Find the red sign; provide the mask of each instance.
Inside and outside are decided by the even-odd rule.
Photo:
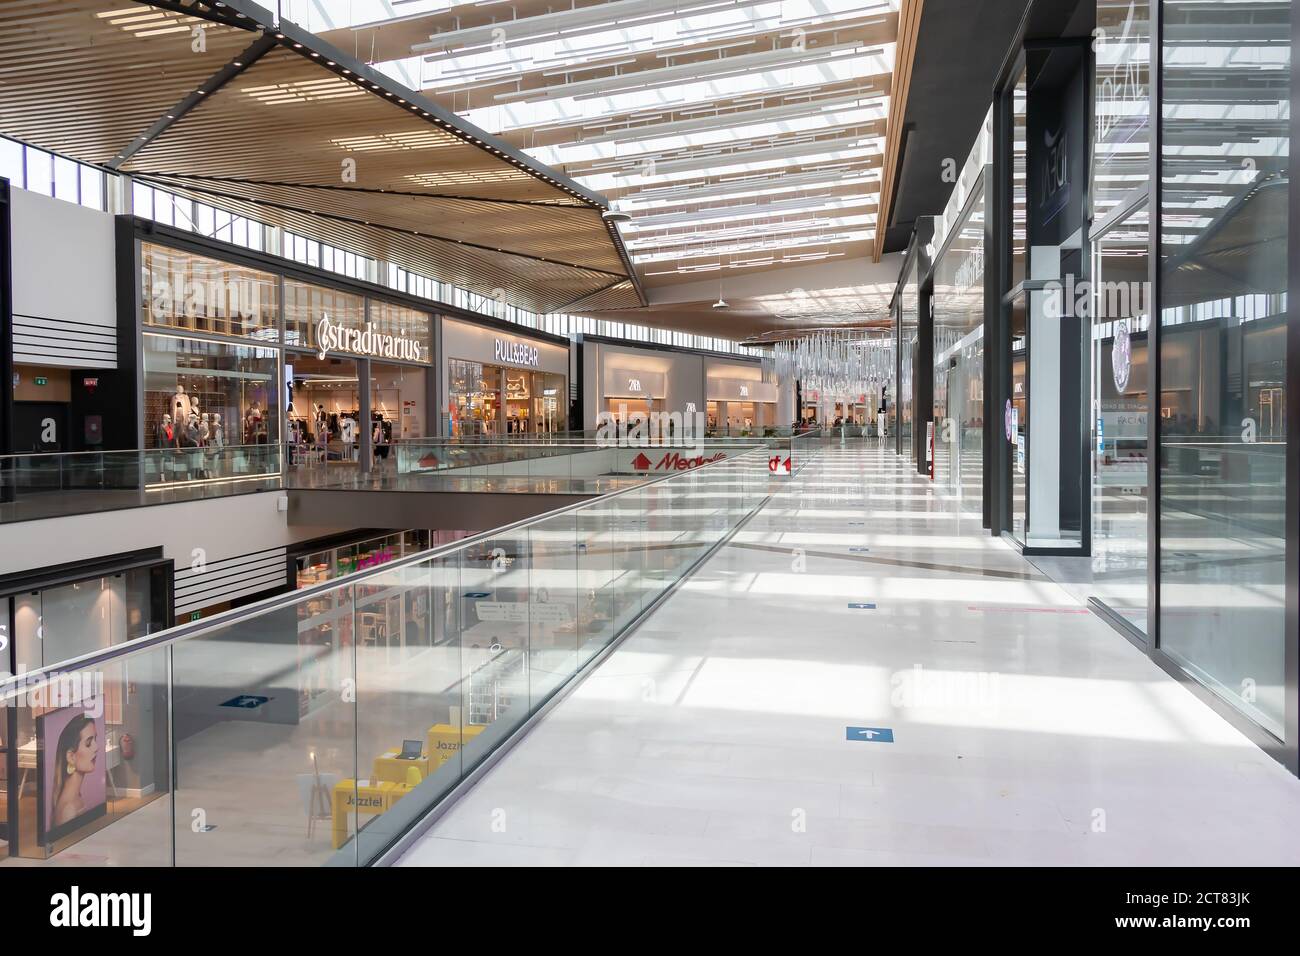
[[[778,455],[769,459],[769,471],[775,475],[790,476],[792,473],[792,457],[788,456],[784,460]]]
[[[98,384],[99,379],[96,377],[83,377],[83,386],[92,394],[93,394]]]
[[[722,452],[710,457],[702,455],[691,457],[685,456],[678,452],[669,452],[657,461],[652,461],[643,452],[631,463],[635,469],[641,471],[652,470],[658,472],[681,471],[691,470],[726,459],[726,455]]]

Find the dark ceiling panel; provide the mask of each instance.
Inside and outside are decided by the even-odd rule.
[[[944,160],[952,158],[959,169],[964,162],[990,105],[996,76],[1030,0],[926,0],[904,121],[907,132],[905,148],[900,159],[900,178],[891,223],[886,235],[885,252],[905,250],[916,218],[941,214],[953,187],[942,176]]]

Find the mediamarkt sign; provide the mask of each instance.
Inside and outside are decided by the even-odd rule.
[[[326,313],[316,326],[315,337],[319,358],[324,359],[329,351],[340,351],[369,356],[419,362],[424,360],[422,345],[417,339],[377,332],[371,323],[367,323],[364,330],[340,326],[332,322]]]
[[[533,367],[539,366],[540,360],[539,351],[537,347],[525,342],[509,341],[497,337],[494,341],[494,357],[496,361]]]
[[[645,452],[641,452],[632,462],[633,468],[638,471],[654,471],[658,472],[691,470],[726,459],[727,455],[723,453],[718,453],[708,458],[703,454],[693,457],[676,452],[668,452],[656,460],[647,456]]]

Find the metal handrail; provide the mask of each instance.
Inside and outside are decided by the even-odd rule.
[[[25,692],[31,685],[51,676],[108,662],[148,649],[172,645],[341,588],[356,585],[398,569],[437,559],[514,530],[571,512],[576,511],[680,477],[697,474],[710,467],[734,462],[760,451],[756,447],[735,458],[709,463],[689,472],[671,474],[527,518],[372,568],[354,572],[309,587],[278,595],[195,622],[188,622],[108,648],[0,680],[0,705],[11,691]]]

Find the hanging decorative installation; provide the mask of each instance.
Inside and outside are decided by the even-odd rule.
[[[879,395],[881,389],[892,385],[895,371],[893,341],[888,335],[868,336],[861,330],[822,330],[804,337],[774,343],[774,361],[776,374],[780,380],[800,380],[805,391],[816,391],[832,401],[854,402],[862,395]]]

